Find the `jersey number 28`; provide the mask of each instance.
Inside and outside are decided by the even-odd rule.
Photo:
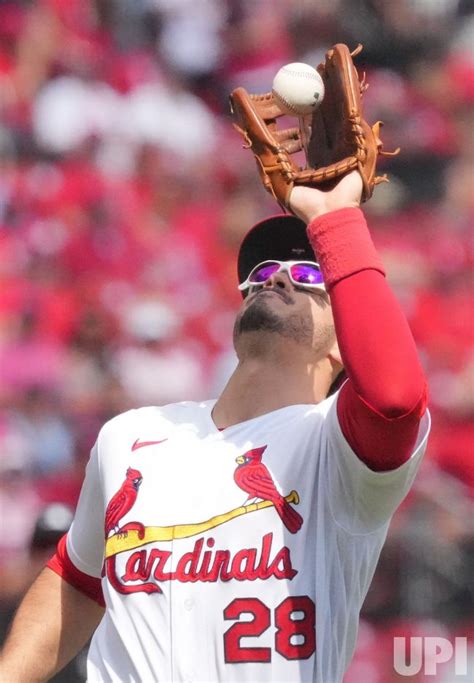
[[[271,661],[273,650],[269,647],[249,647],[241,645],[241,639],[245,637],[257,637],[263,634],[271,625],[271,611],[259,598],[236,598],[224,609],[224,620],[237,620],[246,615],[245,620],[238,621],[229,628],[224,634],[224,645],[225,661],[229,663],[258,662],[267,663]],[[275,651],[288,660],[307,659],[315,652],[316,643],[315,624],[315,605],[309,596],[292,596],[287,598],[274,609],[275,641]]]

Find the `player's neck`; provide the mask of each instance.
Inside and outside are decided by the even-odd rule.
[[[290,405],[318,403],[326,397],[330,382],[331,365],[325,360],[317,364],[308,364],[292,360],[285,363],[281,359],[277,364],[274,359],[248,359],[241,360],[215,405],[213,412],[213,419],[218,428],[227,427]]]

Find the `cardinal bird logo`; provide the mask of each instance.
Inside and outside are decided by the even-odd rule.
[[[138,490],[142,482],[142,475],[140,471],[129,467],[126,472],[126,477],[119,490],[112,497],[107,506],[105,514],[105,537],[107,538],[111,531],[118,533],[120,532],[119,523],[122,518],[130,511],[134,504],[138,494]]]
[[[266,466],[262,462],[262,455],[268,446],[263,446],[248,451],[235,459],[238,465],[234,473],[234,480],[239,487],[248,494],[247,502],[253,498],[258,498],[272,502],[277,512],[288,531],[294,534],[301,528],[303,520],[300,514],[294,510],[288,502],[278,491],[270,473]]]

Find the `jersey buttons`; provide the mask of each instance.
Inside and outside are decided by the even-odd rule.
[[[187,611],[191,611],[193,608],[195,604],[194,599],[190,598],[186,598],[184,601],[184,606]]]

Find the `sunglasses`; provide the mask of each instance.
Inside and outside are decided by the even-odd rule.
[[[247,279],[238,286],[238,290],[243,291],[251,287],[262,285],[274,274],[278,272],[286,272],[291,282],[300,287],[325,289],[323,278],[319,265],[315,262],[307,261],[283,261],[269,260],[260,263],[252,269]]]

